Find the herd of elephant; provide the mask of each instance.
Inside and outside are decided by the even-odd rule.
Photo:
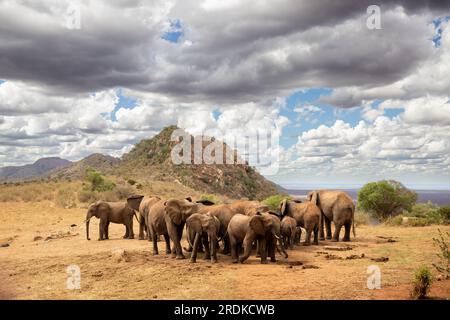
[[[139,240],[147,239],[152,242],[153,255],[158,255],[158,238],[163,235],[166,245],[166,254],[170,254],[178,259],[184,259],[183,249],[191,253],[190,262],[196,262],[198,252],[203,251],[205,259],[217,262],[217,251],[219,242],[223,242],[223,254],[231,254],[233,263],[244,262],[250,255],[255,244],[262,263],[267,263],[267,257],[272,262],[276,261],[275,254],[276,250],[285,258],[289,257],[285,250],[300,242],[303,227],[306,232],[304,245],[317,244],[319,240],[325,240],[324,225],[326,230],[326,239],[339,242],[342,226],[345,230],[343,241],[350,241],[350,233],[352,226],[355,237],[354,218],[355,206],[352,199],[344,191],[318,190],[309,192],[306,201],[291,201],[286,199],[280,202],[278,212],[271,211],[267,206],[257,201],[239,200],[230,204],[215,204],[207,200],[193,201],[190,197],[183,199],[163,199],[157,196],[146,197],[142,196],[132,196],[125,202],[114,203],[99,201],[89,206],[86,218],[86,236],[89,241],[89,222],[92,217],[99,217],[99,240],[108,239],[109,223],[125,224],[126,228],[124,238],[133,239],[133,215],[139,221]],[[188,248],[182,248],[181,239],[186,225],[186,238],[189,244]],[[332,235],[331,222],[334,222],[335,229]]]

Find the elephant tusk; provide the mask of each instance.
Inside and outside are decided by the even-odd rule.
[[[275,234],[274,233],[274,237],[278,240],[282,239],[281,238]]]

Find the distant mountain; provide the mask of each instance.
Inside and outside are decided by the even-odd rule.
[[[220,194],[235,198],[239,198],[246,197],[252,199],[262,199],[271,195],[280,193],[279,188],[273,183],[267,180],[252,167],[246,163],[242,164],[185,164],[174,165],[171,159],[171,152],[176,143],[170,140],[172,134],[174,130],[179,129],[175,126],[171,126],[166,128],[153,138],[144,140],[135,145],[133,149],[122,157],[122,161],[115,171],[118,175],[125,176],[133,176],[140,180],[145,177],[149,180],[160,180],[175,181],[199,191],[207,193],[213,193]],[[235,160],[238,158],[236,151],[232,150],[225,144],[223,144],[225,150],[233,152],[230,153]],[[192,149],[191,162],[193,163],[194,153]],[[202,145],[202,152],[208,143]],[[194,137],[190,136],[193,143]]]
[[[115,168],[121,161],[120,159],[107,155],[100,154],[96,153],[98,154],[93,154],[79,161],[73,163],[69,166],[49,172],[46,176],[47,177],[59,179],[77,179],[84,178],[86,171],[90,168],[100,172],[107,175],[113,175]]]
[[[70,161],[56,157],[51,157],[47,158],[43,158],[38,160],[32,164],[21,166],[13,166],[0,168],[0,181],[12,181],[31,180],[38,177],[43,175],[53,170],[58,169],[64,168],[73,164]]]

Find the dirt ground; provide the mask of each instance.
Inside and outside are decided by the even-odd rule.
[[[164,242],[158,242],[160,256],[151,256],[151,241],[123,240],[124,226],[110,225],[110,240],[101,242],[94,240],[86,241],[84,223],[85,209],[60,209],[50,202],[30,203],[11,202],[2,204],[0,212],[0,244],[8,245],[0,248],[0,298],[5,299],[408,299],[414,270],[421,265],[437,262],[437,249],[433,244],[432,238],[436,236],[438,226],[417,227],[362,226],[357,228],[357,239],[349,243],[333,243],[325,241],[318,246],[297,246],[288,252],[290,257],[285,261],[280,255],[279,262],[261,265],[256,257],[252,256],[245,264],[233,265],[229,256],[219,255],[219,263],[212,265],[200,258],[196,264],[191,264],[186,260],[176,260],[164,254]],[[371,291],[367,287],[367,267],[375,264],[381,269],[381,289]],[[78,265],[81,271],[81,290],[67,290],[68,265]],[[448,299],[450,295],[450,280],[434,281],[430,298]],[[117,248],[126,250],[130,261],[116,262],[111,253]],[[98,220],[91,219],[91,239],[98,239]],[[439,226],[441,230],[450,231],[450,226]],[[389,258],[385,262],[371,260],[378,258]],[[136,222],[134,228],[137,234],[138,227]]]

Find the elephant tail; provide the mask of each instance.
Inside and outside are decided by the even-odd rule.
[[[355,224],[355,208],[352,208],[352,224],[353,236],[356,237]]]
[[[136,220],[140,225],[141,222],[137,216],[136,211],[135,213],[135,210],[133,214],[136,219]]]

